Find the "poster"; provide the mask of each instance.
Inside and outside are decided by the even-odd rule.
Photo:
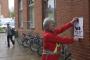
[[[74,24],[74,37],[77,38],[83,38],[83,17],[79,17],[78,19]]]

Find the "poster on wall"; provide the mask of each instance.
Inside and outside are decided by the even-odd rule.
[[[83,38],[83,32],[84,34],[83,27],[83,17],[78,17],[78,19],[74,24],[74,37],[77,38]]]

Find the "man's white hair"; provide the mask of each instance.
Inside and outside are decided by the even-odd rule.
[[[55,25],[55,20],[52,18],[47,17],[47,18],[44,19],[43,23],[43,27],[44,29],[48,27],[49,23],[54,23]]]

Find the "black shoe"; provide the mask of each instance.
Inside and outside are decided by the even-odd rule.
[[[12,44],[15,45],[15,41],[13,41]]]
[[[13,45],[15,45],[15,41],[14,40]]]
[[[7,47],[10,48],[10,46]]]

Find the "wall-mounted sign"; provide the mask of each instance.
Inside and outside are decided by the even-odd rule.
[[[74,37],[79,38],[83,38],[83,32],[84,34],[83,29],[83,17],[79,17],[78,19],[74,24]]]

